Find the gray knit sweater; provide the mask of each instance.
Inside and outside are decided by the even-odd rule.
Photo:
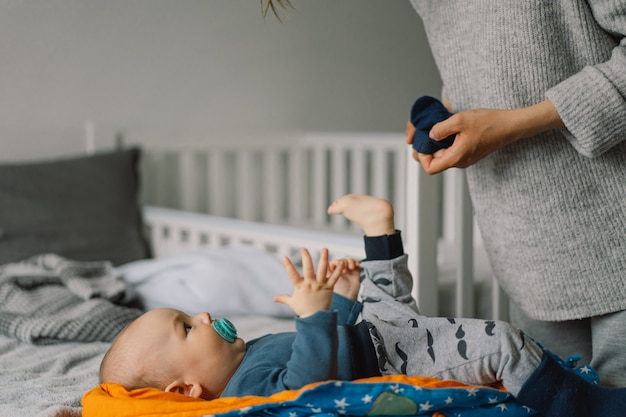
[[[626,309],[626,0],[581,1],[575,0],[410,0],[422,19],[444,86],[443,94],[449,98],[455,112],[480,107],[507,109],[533,105],[549,97],[557,109],[567,128],[519,141],[489,156],[466,170],[476,216],[496,277],[510,297],[531,318],[550,321],[583,318]]]

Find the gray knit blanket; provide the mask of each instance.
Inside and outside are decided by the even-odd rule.
[[[81,417],[81,399],[86,392],[98,384],[98,372],[101,359],[111,343],[105,342],[84,343],[78,342],[58,343],[49,345],[35,345],[0,335],[0,417]]]
[[[141,314],[140,310],[124,306],[134,300],[123,280],[113,272],[112,264],[105,262],[76,262],[51,254],[32,257],[24,261],[0,266],[0,417],[81,417],[80,399],[85,392],[97,385],[99,364],[111,341],[125,325]]]
[[[107,261],[97,262],[82,262],[72,261],[53,254],[46,254],[33,257],[21,262],[7,264],[0,267],[0,334],[33,344],[49,344],[67,341],[77,342],[111,341],[125,325],[141,314],[141,310],[127,306],[133,299],[122,278],[115,274],[111,263]]]

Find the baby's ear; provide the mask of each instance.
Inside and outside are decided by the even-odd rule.
[[[196,398],[201,398],[202,392],[202,387],[199,383],[191,382],[187,382],[176,380],[167,386],[164,391],[168,392],[177,393]]]

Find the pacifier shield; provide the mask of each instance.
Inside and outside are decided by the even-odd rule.
[[[226,318],[222,318],[222,319],[211,322],[212,326],[218,334],[221,337],[229,343],[233,343],[237,337],[237,331],[234,325]]]

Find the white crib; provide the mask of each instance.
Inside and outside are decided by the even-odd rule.
[[[126,146],[139,145],[144,151],[142,171],[143,185],[142,200],[149,206],[167,207],[190,212],[181,217],[163,209],[148,208],[144,214],[152,230],[157,254],[176,252],[182,248],[218,245],[220,224],[229,221],[244,221],[251,228],[242,233],[241,240],[254,244],[255,231],[265,235],[271,226],[276,237],[270,249],[283,255],[317,240],[323,247],[327,234],[315,236],[317,232],[331,232],[336,256],[362,256],[360,232],[340,217],[328,216],[325,210],[333,199],[346,193],[365,193],[389,199],[396,209],[396,224],[403,233],[406,251],[410,256],[410,268],[415,278],[414,294],[424,314],[508,319],[508,302],[493,279],[473,219],[471,204],[463,170],[450,170],[439,176],[428,176],[412,158],[402,134],[310,133],[286,138],[260,138],[250,143],[230,142],[204,138],[184,138],[125,135]],[[290,234],[293,227],[309,230],[313,235],[296,237]],[[210,214],[214,217],[199,216],[192,213]]]

